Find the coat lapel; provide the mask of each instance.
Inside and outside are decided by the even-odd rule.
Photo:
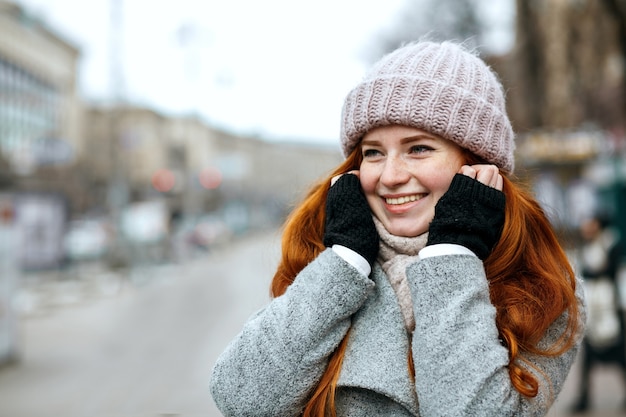
[[[375,264],[371,277],[377,286],[363,306],[353,317],[347,349],[338,383],[339,386],[351,386],[369,389],[384,395],[401,404],[414,414],[419,415],[417,404],[417,395],[409,374],[408,365],[409,339],[395,293],[379,264]]]

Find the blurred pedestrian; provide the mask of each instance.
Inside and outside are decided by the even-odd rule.
[[[344,103],[340,142],[346,159],[333,173],[319,182],[290,216],[284,228],[281,259],[270,288],[275,299],[249,320],[218,359],[210,381],[215,403],[226,416],[461,416],[545,415],[561,388],[579,348],[582,312],[575,275],[539,204],[509,178],[514,168],[514,135],[505,111],[503,88],[490,68],[473,53],[454,43],[416,42],[398,49],[377,63],[362,82],[349,93]]]
[[[587,330],[583,341],[581,378],[578,398],[574,408],[574,412],[584,412],[590,408],[591,369],[595,366],[601,364],[619,365],[623,379],[626,386],[626,343],[624,332],[624,312],[620,297],[618,274],[622,261],[622,245],[617,231],[613,228],[609,217],[603,214],[599,214],[583,222],[580,229],[583,241],[580,251],[580,273],[583,277],[587,293],[588,313]],[[626,401],[622,405],[626,410]]]

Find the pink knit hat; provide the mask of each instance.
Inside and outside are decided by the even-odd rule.
[[[344,102],[341,130],[341,143],[344,156],[349,155],[368,131],[376,127],[395,124],[419,128],[452,141],[510,173],[514,170],[514,134],[506,112],[503,88],[494,72],[478,57],[454,43],[419,42],[402,47],[382,58],[366,75],[363,81],[350,92]]]

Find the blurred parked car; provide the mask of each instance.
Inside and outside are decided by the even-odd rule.
[[[66,259],[70,261],[95,260],[102,258],[107,252],[111,242],[111,238],[108,232],[106,222],[99,220],[90,219],[88,220],[80,220],[70,221],[63,241]]]
[[[189,242],[197,247],[207,249],[213,246],[216,246],[227,243],[231,240],[233,234],[231,229],[227,226],[225,222],[218,218],[213,216],[203,216],[196,221],[188,236]]]
[[[180,260],[195,256],[196,255],[205,253],[215,247],[229,243],[232,239],[234,234],[231,228],[217,215],[202,215],[198,216],[186,216],[176,222],[172,229],[171,243],[174,256]]]

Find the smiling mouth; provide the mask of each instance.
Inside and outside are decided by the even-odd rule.
[[[385,200],[386,204],[391,205],[400,205],[419,200],[424,196],[420,195],[410,195],[408,196],[404,196],[396,198],[385,198]]]

